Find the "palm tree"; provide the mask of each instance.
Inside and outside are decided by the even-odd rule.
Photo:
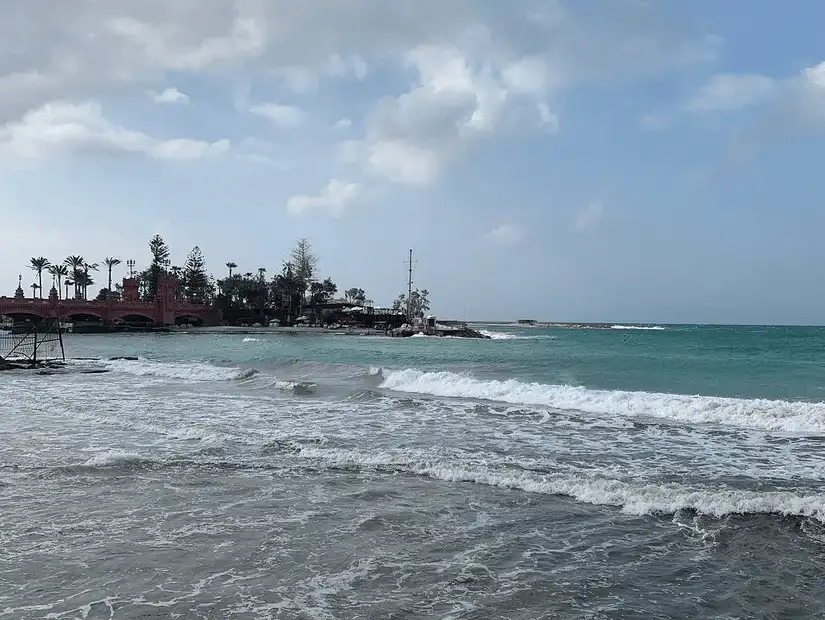
[[[68,276],[69,274],[68,268],[64,265],[51,265],[48,269],[49,273],[54,276],[57,280],[57,286],[56,288],[59,296],[61,291],[63,278]]]
[[[108,289],[109,297],[111,297],[112,291],[112,269],[117,266],[123,261],[117,258],[107,257],[104,261],[104,263],[108,269]]]
[[[41,256],[36,258],[31,258],[30,263],[30,268],[36,272],[38,276],[38,288],[40,291],[40,297],[42,300],[42,275],[43,271],[49,267],[50,263],[46,258]]]
[[[234,262],[230,262],[232,261],[226,263],[226,267],[228,267],[229,271],[229,277],[231,280],[232,276],[232,270],[236,268],[237,268],[238,265]]]
[[[89,277],[89,271],[98,271],[99,263],[93,263],[91,264],[83,262],[83,267],[83,293],[84,301],[88,299],[87,293],[88,285],[93,284],[93,280]]]
[[[82,269],[85,262],[82,256],[75,255],[67,257],[64,261],[64,264],[71,270],[71,274],[73,278],[73,282],[75,289],[75,298],[80,298],[80,286],[77,275]]]
[[[67,278],[65,281],[65,289],[66,287],[65,295],[64,299],[68,299],[69,295],[69,288],[74,285],[75,285],[75,282]]]
[[[30,286],[31,289],[32,287],[32,299],[35,299],[36,291],[40,288],[38,284],[36,283],[32,283]]]
[[[258,268],[258,276],[260,281],[264,281],[266,272],[266,268],[260,267],[262,268]]]

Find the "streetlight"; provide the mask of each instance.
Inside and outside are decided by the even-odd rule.
[[[128,260],[127,261],[127,266],[129,270],[130,278],[134,277],[135,259],[130,259]]]

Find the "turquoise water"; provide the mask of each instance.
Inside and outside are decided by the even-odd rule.
[[[485,340],[415,338],[411,339],[367,338],[315,333],[224,335],[170,335],[67,338],[68,352],[75,355],[137,355],[160,360],[200,359],[218,364],[276,368],[295,360],[333,365],[382,366],[386,368],[467,371],[485,378],[583,386],[592,388],[716,396],[802,400],[825,400],[825,327],[803,327],[670,326],[662,330],[521,328],[492,325],[479,327],[509,339]]]
[[[155,617],[318,618],[821,618],[825,613],[825,457],[825,328],[664,326],[658,329],[593,330],[482,325],[494,340],[360,337],[326,332],[272,331],[66,336],[69,365],[53,374],[3,373],[0,391],[0,585],[0,618]]]

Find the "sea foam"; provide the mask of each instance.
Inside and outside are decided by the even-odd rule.
[[[396,391],[446,397],[499,401],[519,405],[545,406],[562,410],[578,411],[607,416],[632,417],[645,416],[692,424],[711,423],[778,432],[825,434],[825,402],[794,402],[778,400],[729,398],[641,392],[600,390],[574,386],[522,382],[517,380],[480,380],[468,375],[445,372],[425,372],[413,369],[398,371],[385,371],[381,388]]]
[[[636,325],[625,325],[617,324],[615,325],[611,325],[611,329],[618,330],[631,330],[654,331],[662,331],[666,329],[665,327],[657,325],[648,326]]]
[[[156,361],[142,358],[136,360],[110,360],[101,362],[105,367],[112,371],[119,372],[145,377],[159,377],[192,381],[217,381],[240,380],[248,379],[257,374],[257,370],[217,366],[209,363],[201,362],[189,362],[185,363]]]
[[[447,482],[464,482],[541,494],[566,496],[584,503],[619,507],[623,512],[636,515],[655,514],[672,514],[682,510],[689,510],[716,517],[734,514],[773,514],[809,517],[825,523],[825,494],[800,495],[790,491],[758,491],[720,486],[693,486],[676,483],[630,482],[608,478],[566,474],[539,475],[519,470],[500,470],[458,461],[431,459],[422,454],[411,452],[375,452],[367,453],[354,450],[305,447],[299,453],[299,457],[319,461],[333,468],[349,469],[386,467]]]

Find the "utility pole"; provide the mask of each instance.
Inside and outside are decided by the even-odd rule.
[[[413,251],[411,248],[409,251],[409,271],[408,284],[407,307],[407,321],[410,325],[412,323],[411,310],[411,297],[412,287],[413,279],[412,281],[413,267]]]

